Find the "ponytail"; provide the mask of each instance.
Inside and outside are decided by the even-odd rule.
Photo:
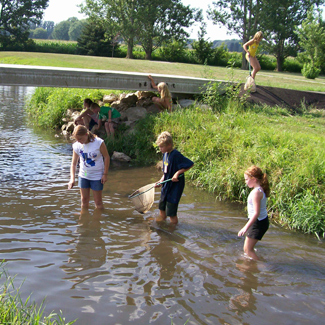
[[[269,197],[270,195],[270,188],[268,180],[267,174],[262,172],[262,171],[259,167],[252,165],[254,166],[249,167],[245,172],[245,174],[252,178],[256,178],[259,182],[260,186],[262,187],[266,197]]]

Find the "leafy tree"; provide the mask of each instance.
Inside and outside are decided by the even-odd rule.
[[[325,60],[325,28],[323,27],[323,23],[320,10],[317,14],[311,9],[307,14],[307,18],[302,22],[301,27],[296,29],[296,34],[298,35],[300,47],[303,49],[303,52],[299,53],[298,56],[299,61],[303,63],[304,67],[303,71],[307,72],[308,70],[312,74],[307,74],[317,77]]]
[[[48,0],[0,0],[0,45],[3,50],[16,45],[23,46],[28,41],[29,33],[29,23],[34,23],[36,24],[41,21],[44,11],[48,5]]]
[[[107,35],[105,26],[99,21],[95,22],[93,20],[89,20],[85,25],[83,29],[80,37],[78,40],[77,50],[79,54],[85,55],[102,56],[110,56],[113,49],[112,38]]]
[[[133,58],[133,50],[135,37],[140,32],[139,17],[139,8],[142,0],[85,0],[85,4],[80,6],[82,12],[89,16],[90,19],[94,21],[100,20],[104,25],[107,31],[112,35],[120,35],[128,45],[127,54],[127,58]]]
[[[208,17],[217,25],[225,26],[229,32],[236,34],[241,39],[243,44],[247,42],[250,38],[258,29],[259,16],[261,11],[261,0],[220,0],[212,3],[214,8],[209,7],[208,13]],[[247,68],[247,64],[244,51],[243,50],[242,61],[242,69]],[[271,1],[275,2],[274,0]]]
[[[42,22],[40,27],[44,28],[47,32],[47,37],[48,39],[51,35],[54,29],[55,23],[52,21],[45,21],[43,22]]]
[[[127,44],[128,48],[127,54],[127,58],[133,58],[133,48],[135,40],[141,43],[146,53],[146,58],[150,59],[153,50],[160,46],[165,42],[172,39],[179,40],[189,35],[184,29],[190,26],[196,18],[195,11],[188,6],[184,6],[180,0],[89,0],[85,0],[85,4],[81,6],[81,11],[89,16],[89,18],[94,20],[99,19],[105,23],[108,31],[113,35],[119,34]]]
[[[206,24],[204,23],[203,22],[198,33],[198,40],[193,42],[192,45],[193,50],[194,48],[195,56],[196,58],[199,63],[204,64],[204,63],[209,61],[212,55],[213,51],[213,42],[210,42],[204,39],[204,38],[206,34]]]
[[[141,0],[139,18],[141,29],[137,36],[138,41],[142,46],[146,54],[145,58],[150,60],[153,51],[159,47],[169,39],[182,40],[189,37],[188,33],[185,29],[191,26],[194,22],[202,20],[202,11],[182,4],[180,0]]]
[[[70,21],[66,20],[64,21],[62,21],[56,25],[55,25],[54,29],[52,33],[52,37],[53,39],[62,40],[69,40],[69,31],[71,23]]]
[[[83,29],[86,22],[85,20],[78,20],[71,23],[70,26],[68,34],[69,36],[69,40],[73,41],[77,41],[77,40],[81,35]]]
[[[40,27],[36,28],[33,32],[33,33],[32,37],[36,39],[47,39],[47,31],[43,28],[38,28]]]
[[[299,47],[298,42],[298,36],[295,32],[297,26],[301,25],[304,19],[306,19],[308,10],[314,5],[319,5],[325,2],[322,0],[277,0],[279,1],[262,0],[261,2],[260,25],[260,29],[264,31],[265,37],[264,47],[267,52],[275,56],[277,60],[277,70],[282,71],[285,58],[289,56],[295,56]]]
[[[177,41],[173,38],[171,41],[164,43],[162,47],[159,48],[159,57],[166,61],[177,62],[186,62],[188,61],[187,56],[187,50],[186,52],[187,47],[187,43],[183,40]]]

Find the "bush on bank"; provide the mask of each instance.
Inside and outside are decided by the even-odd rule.
[[[271,215],[277,221],[291,229],[295,229],[318,236],[325,236],[325,136],[323,132],[325,121],[323,112],[308,109],[303,106],[295,111],[283,108],[253,105],[249,105],[233,96],[227,97],[218,97],[212,90],[204,99],[213,109],[208,109],[196,105],[187,109],[179,109],[170,114],[149,115],[138,123],[132,135],[120,130],[114,140],[105,140],[110,153],[114,151],[121,151],[132,157],[137,164],[152,164],[162,158],[155,146],[155,139],[160,132],[167,130],[172,133],[177,148],[186,156],[195,162],[195,166],[188,173],[193,184],[216,194],[216,198],[246,202],[249,191],[244,182],[243,173],[252,164],[258,165],[268,174],[272,191],[268,205]],[[35,116],[41,121],[48,121],[57,114],[51,112],[59,101],[52,99],[53,104],[46,106],[46,101],[39,98],[49,90],[38,89],[31,101],[34,105],[39,103],[41,108]],[[76,98],[80,100],[85,97],[85,93],[81,96],[80,90],[71,90],[70,100],[67,93],[63,96],[67,102]],[[86,97],[96,98],[90,95]]]

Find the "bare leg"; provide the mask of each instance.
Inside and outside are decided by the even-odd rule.
[[[158,210],[160,211],[159,213],[159,217],[156,218],[157,223],[158,222],[165,221],[167,217],[166,214],[167,213],[163,210]]]
[[[244,244],[244,252],[250,257],[255,260],[259,260],[259,259],[254,250],[254,248],[256,244],[258,241],[257,239],[253,239],[246,236]]]
[[[87,209],[89,208],[90,192],[90,188],[82,188],[80,189],[81,199],[81,208],[83,209]]]
[[[261,70],[261,67],[259,62],[256,57],[251,57],[251,66],[253,67],[252,76],[255,80],[255,77],[257,73],[257,72]]]
[[[93,195],[95,203],[96,208],[98,209],[102,209],[104,208],[102,200],[102,191],[93,191]]]
[[[109,122],[105,122],[105,128],[108,138],[111,134],[111,136],[114,136],[114,127],[112,121],[111,123]]]
[[[177,225],[178,223],[178,217],[176,216],[172,217],[170,217],[170,223],[174,225]]]

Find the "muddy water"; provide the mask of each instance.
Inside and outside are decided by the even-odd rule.
[[[157,210],[158,192],[154,207],[145,215],[137,214],[127,196],[136,188],[160,179],[160,173],[153,168],[136,168],[113,165],[110,171],[109,181],[104,188],[105,211],[99,212],[91,208],[88,213],[80,213],[80,206],[78,188],[68,191],[69,167],[72,152],[70,143],[62,139],[55,138],[52,133],[35,131],[27,126],[23,107],[26,94],[32,90],[24,88],[2,87],[0,91],[0,176],[1,186],[0,209],[0,259],[5,260],[5,269],[12,275],[17,275],[15,282],[17,286],[24,282],[20,291],[24,299],[32,293],[32,299],[39,303],[46,297],[46,312],[62,310],[67,321],[78,319],[77,324],[172,324],[212,324],[318,324],[323,322],[325,314],[324,282],[325,278],[325,246],[323,241],[282,229],[275,225],[271,226],[263,241],[257,245],[257,253],[266,260],[258,263],[245,259],[242,255],[243,239],[235,235],[245,222],[244,206],[216,201],[213,196],[190,186],[186,187],[179,209],[180,224],[174,231],[166,225],[157,225],[154,220]]]

